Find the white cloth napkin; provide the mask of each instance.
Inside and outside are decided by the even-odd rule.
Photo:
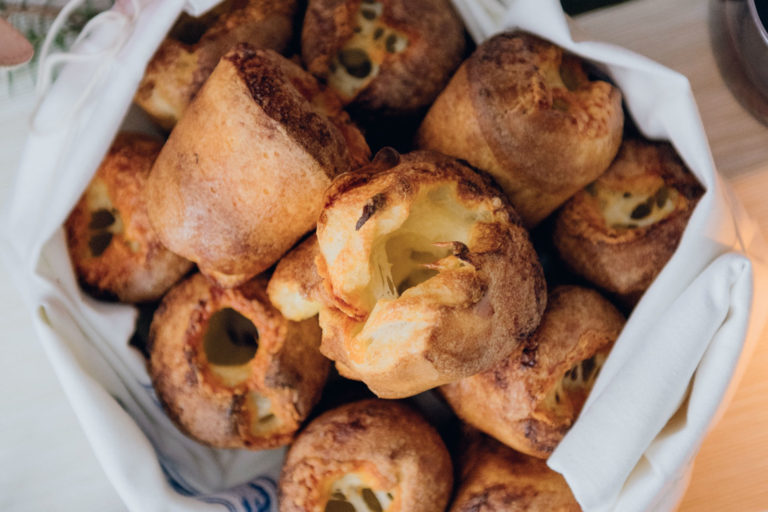
[[[707,190],[694,213],[678,250],[635,309],[607,361],[579,419],[547,462],[552,468],[564,475],[583,508],[589,511],[672,511],[686,486],[687,469],[729,388],[738,361],[745,362],[764,326],[764,316],[750,311],[765,311],[768,279],[765,242],[754,223],[749,219],[715,169],[687,78],[627,50],[591,40],[571,25],[556,1],[453,0],[475,39],[479,42],[504,29],[520,29],[540,35],[599,65],[622,90],[629,112],[642,132],[650,138],[669,140]]]
[[[1,256],[35,317],[35,329],[107,475],[130,510],[205,510],[262,511],[276,510],[276,484],[284,449],[258,452],[209,449],[182,435],[164,414],[154,394],[142,357],[126,343],[134,329],[136,313],[133,307],[95,302],[79,290],[69,263],[61,225],[100,162],[123,119],[149,59],[183,8],[196,15],[218,2],[210,0],[141,0],[135,13],[131,2],[119,2],[114,10],[125,14],[93,22],[54,82],[31,121],[33,129],[23,151],[10,198],[3,212]]]
[[[70,266],[60,226],[94,172],[122,122],[149,58],[182,8],[199,15],[217,0],[121,0],[114,10],[122,14],[93,23],[47,93],[33,121],[34,130],[26,144],[13,191],[2,218],[1,255],[36,318],[35,329],[110,480],[131,510],[202,510],[261,511],[276,510],[276,482],[283,451],[257,452],[207,449],[179,433],[159,407],[140,355],[126,344],[136,320],[133,307],[95,302],[79,290]],[[516,0],[507,5],[494,0],[453,0],[474,37],[481,40],[503,27],[518,27],[537,33],[600,65],[623,91],[631,114],[646,136],[669,139],[707,189],[691,220],[678,251],[635,310],[612,353],[581,416],[548,463],[565,475],[585,510],[663,510],[673,508],[688,464],[728,387],[745,340],[754,340],[761,326],[758,317],[748,322],[751,303],[765,305],[765,267],[754,251],[762,240],[715,171],[693,98],[685,78],[635,54],[579,36],[576,42],[556,0]]]

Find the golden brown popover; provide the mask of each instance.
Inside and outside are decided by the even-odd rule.
[[[318,314],[321,306],[322,280],[318,273],[315,260],[319,255],[319,248],[316,235],[312,234],[279,261],[269,281],[267,290],[271,303],[289,320],[300,321]]]
[[[116,137],[89,185],[65,222],[65,230],[69,252],[78,280],[87,291],[100,298],[113,298],[130,303],[156,300],[194,266],[191,262],[171,252],[164,247],[150,225],[143,189],[152,165],[162,146],[161,142],[148,136],[136,133],[120,133]]]
[[[451,495],[453,475],[450,457],[439,435],[421,416],[406,406],[397,402],[378,400],[366,400],[344,405],[323,414],[309,424],[300,434],[288,452],[279,482],[279,512],[443,512]]]
[[[627,304],[635,303],[652,282],[675,251],[692,212],[704,190],[696,179],[687,169],[669,144],[627,139],[622,146],[618,156],[606,173],[574,196],[557,215],[554,242],[562,258],[570,268],[601,288],[618,296]]]
[[[293,20],[296,9],[297,0],[226,0],[204,15],[196,18],[183,13],[148,65],[135,97],[135,102],[165,129],[171,130],[222,56],[240,42],[247,42],[258,48],[266,48],[281,52],[286,48],[292,36]]]
[[[595,291],[575,286],[559,286],[549,293],[547,308],[539,327],[532,337],[499,365],[487,371],[442,387],[441,392],[459,417],[471,425],[485,432],[518,451],[541,458],[548,457],[576,419],[612,346],[624,325],[624,317],[611,303]]]
[[[461,478],[458,491],[448,512],[582,512],[564,477],[549,468],[543,460],[521,454],[474,430],[467,441],[461,457]]]
[[[589,79],[579,58],[546,41],[525,33],[502,33],[483,43],[459,69],[429,111],[418,132],[417,143],[420,148],[436,150],[465,160],[492,175],[507,194],[526,225],[535,226],[576,192],[604,172],[616,154],[622,139],[623,119],[620,91],[608,83]]]
[[[314,227],[322,206],[323,194],[333,177],[367,161],[369,150],[361,134],[351,123],[334,94],[321,88],[311,75],[271,50],[258,50],[242,43],[222,59],[169,137],[152,170],[147,186],[150,219],[161,239],[169,248],[197,263],[201,271],[224,286],[237,286],[268,268]]]
[[[150,353],[149,370],[156,392],[169,416],[184,433],[205,444],[222,448],[264,449],[288,444],[320,396],[330,365],[318,350],[321,333],[315,317],[298,323],[287,320],[270,304],[262,280],[256,278],[235,289],[221,289],[200,274],[195,274],[169,291],[154,316],[150,330],[148,349]]]
[[[320,309],[320,322],[323,329],[322,353],[334,360],[341,375],[365,382],[376,395],[386,398],[404,397],[483,371],[503,360],[537,328],[547,297],[541,265],[520,220],[501,192],[490,181],[454,159],[434,152],[421,151],[402,155],[388,147],[378,153],[372,165],[336,179],[326,194],[325,205],[318,222],[317,235],[322,258],[318,258],[318,271],[323,279],[327,304]]]
[[[302,57],[309,71],[329,84],[344,101],[361,110],[393,115],[411,113],[429,105],[446,84],[451,74],[460,63],[465,47],[463,24],[447,0],[422,0],[415,2],[404,0],[310,0],[302,31]]]

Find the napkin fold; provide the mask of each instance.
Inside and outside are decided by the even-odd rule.
[[[723,396],[740,355],[747,328],[753,281],[752,264],[742,255],[732,252],[718,257],[668,306],[667,312],[642,331],[643,343],[631,343],[620,357],[612,361],[611,375],[603,376],[594,389],[577,422],[548,461],[551,468],[565,475],[573,491],[585,510],[672,510],[674,503],[658,504],[658,495],[671,484],[680,482]]]
[[[673,508],[684,486],[687,466],[727,392],[738,362],[746,358],[763,324],[761,315],[750,315],[750,307],[766,307],[766,265],[762,238],[715,170],[690,88],[684,77],[634,53],[590,40],[573,29],[556,0],[452,0],[478,42],[504,28],[518,28],[536,33],[595,63],[622,89],[630,114],[646,136],[670,140],[707,191],[694,212],[677,252],[635,309],[603,369],[580,418],[549,460],[550,466],[564,474],[585,510],[667,510]],[[0,221],[0,254],[35,318],[35,329],[105,471],[130,510],[195,510],[276,511],[276,481],[284,451],[254,452],[205,448],[181,434],[163,412],[153,392],[142,357],[126,344],[137,316],[133,307],[95,302],[79,290],[70,265],[61,226],[105,154],[124,117],[148,60],[182,9],[196,15],[216,4],[216,0],[137,0],[115,4],[117,13],[86,30],[37,108],[8,205]]]
[[[34,317],[34,327],[108,478],[130,510],[212,510],[214,505],[235,511],[276,511],[276,481],[281,465],[284,449],[259,452],[210,449],[186,437],[168,419],[154,393],[142,356],[126,343],[134,330],[137,310],[130,306],[97,302],[81,291],[73,274],[61,226],[100,163],[123,120],[150,58],[183,8],[197,15],[219,2],[212,0],[142,0],[116,3],[108,18],[95,18],[67,55],[54,56],[65,64],[46,92],[30,120],[32,131],[24,147],[8,203],[4,206],[1,223],[0,256]]]
[[[611,353],[580,416],[549,459],[549,467],[563,474],[584,511],[661,511],[674,509],[686,486],[689,466],[730,387],[739,379],[733,379],[738,363],[745,364],[765,323],[763,315],[750,315],[766,304],[768,278],[765,241],[753,221],[746,214],[716,171],[688,79],[680,74],[622,48],[592,40],[564,15],[558,1],[549,0],[533,3],[520,0],[452,0],[478,43],[501,31],[519,29],[539,35],[594,63],[621,88],[630,115],[646,137],[671,141],[685,162],[707,190],[690,220],[678,250],[635,308]]]

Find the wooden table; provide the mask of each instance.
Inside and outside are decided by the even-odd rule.
[[[597,39],[615,43],[642,54],[684,74],[689,78],[699,107],[717,167],[730,181],[747,209],[758,222],[764,233],[768,233],[768,137],[768,129],[750,116],[731,95],[719,74],[710,45],[707,19],[709,2],[705,0],[637,0],[577,17],[578,24]],[[768,333],[764,333],[725,414],[708,435],[696,460],[691,484],[679,508],[679,512],[754,512],[768,510]]]

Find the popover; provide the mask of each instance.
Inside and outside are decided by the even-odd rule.
[[[279,482],[279,512],[443,512],[451,495],[453,478],[451,459],[439,435],[421,416],[406,406],[395,401],[365,400],[344,405],[323,414],[309,424],[299,435],[288,452]]]
[[[320,322],[323,330],[322,353],[334,360],[341,375],[365,382],[374,393],[383,398],[400,398],[486,370],[504,359],[537,328],[547,300],[542,269],[525,229],[501,192],[486,178],[456,160],[437,153],[422,151],[401,155],[389,148],[380,151],[370,166],[338,177],[327,192],[317,229],[319,247],[318,270],[323,279],[326,302],[320,310]]]
[[[590,80],[579,58],[546,41],[524,33],[501,33],[483,43],[459,69],[430,109],[417,134],[417,147],[435,150],[462,159],[492,175],[507,194],[526,225],[534,227],[571,196],[606,170],[616,154],[622,139],[623,117],[620,91],[605,81]]]
[[[549,468],[543,460],[535,458],[516,452],[496,441],[475,431],[467,441],[461,459],[461,478],[456,496],[448,512],[581,512],[581,508],[563,477]]]
[[[574,286],[560,286],[550,292],[546,311],[539,327],[532,337],[502,362],[490,370],[441,387],[442,394],[461,419],[518,451],[541,458],[547,458],[577,418],[599,372],[624,324],[624,317],[609,301],[593,290]]]
[[[267,269],[314,227],[322,206],[323,194],[333,177],[367,161],[369,150],[361,134],[351,123],[336,97],[319,86],[313,78],[296,65],[270,50],[259,50],[242,43],[222,59],[171,134],[153,167],[147,186],[150,219],[165,245],[196,263],[201,271],[224,286],[236,286]]]
[[[217,64],[220,58],[238,43],[247,42],[258,48],[263,48],[283,52],[291,40],[293,29],[293,20],[297,5],[297,0],[226,0],[201,17],[192,17],[185,14],[181,16],[149,62],[134,99],[158,124],[170,131],[182,115],[195,95]]]
[[[554,242],[561,257],[571,269],[599,287],[620,297],[625,303],[632,304],[638,300],[674,253],[693,210],[703,192],[703,188],[688,170],[669,144],[630,139],[626,141],[608,171],[569,200],[558,215],[554,235]]]
[[[267,290],[271,302],[287,319],[295,321],[300,321],[317,315],[321,306],[322,280],[317,272],[316,259],[319,255],[319,249],[316,235],[312,234],[280,260],[270,278]]]
[[[183,432],[204,444],[222,448],[264,449],[288,444],[319,398],[329,370],[329,362],[319,353],[320,329],[315,318],[299,322],[288,321],[269,303],[264,284],[258,277],[235,289],[222,289],[200,274],[195,274],[169,291],[155,314],[151,325],[148,346],[150,355],[149,370],[156,392],[169,416]]]
[[[65,222],[65,229],[69,253],[78,279],[83,287],[97,298],[114,299],[130,303],[158,300],[168,289],[192,268],[192,263],[166,249],[150,225],[143,190],[152,165],[163,145],[159,140],[137,133],[119,133],[115,139],[87,188]]]
[[[465,40],[462,23],[448,0],[422,0],[418,2],[403,0],[310,0],[304,22],[302,37],[302,56],[308,70],[335,90],[344,102],[359,110],[387,115],[397,115],[415,112],[430,105],[460,63],[465,49]]]

